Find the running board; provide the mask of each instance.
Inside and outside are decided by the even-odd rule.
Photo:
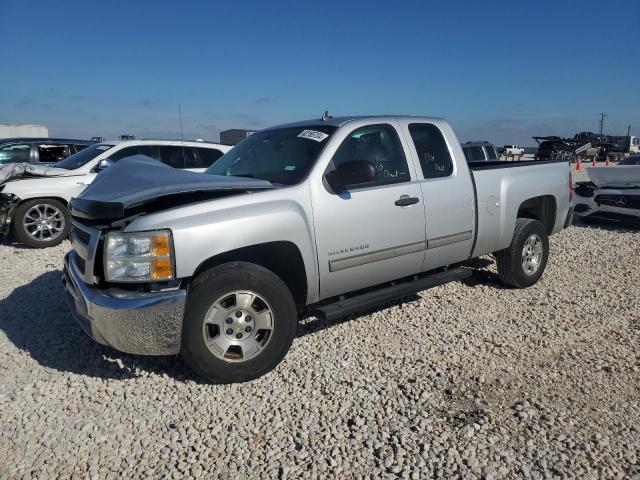
[[[412,280],[406,281],[389,286],[382,289],[364,293],[351,297],[341,299],[333,303],[317,307],[312,310],[313,314],[320,318],[331,321],[368,308],[399,299],[406,296],[453,281],[458,281],[472,276],[472,270],[459,267],[424,276],[418,277]]]

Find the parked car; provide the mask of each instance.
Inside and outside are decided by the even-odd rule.
[[[467,162],[478,162],[497,161],[499,158],[494,145],[489,142],[483,141],[469,141],[462,144],[462,149]]]
[[[618,165],[627,166],[640,165],[640,155],[634,155],[636,156],[632,156],[621,159],[618,163]]]
[[[46,247],[59,244],[68,234],[70,222],[68,203],[91,183],[99,172],[124,158],[136,155],[144,155],[160,161],[171,167],[202,172],[222,156],[230,147],[218,144],[201,142],[158,140],[136,140],[130,141],[94,144],[50,167],[28,170],[13,168],[21,173],[21,178],[10,179],[0,187],[0,234],[7,234],[10,230],[17,240],[31,247]]]
[[[49,138],[7,138],[5,139],[0,139],[0,165],[17,162],[24,162],[36,164],[41,163],[56,163],[76,153],[93,144],[94,142],[82,140]]]
[[[206,171],[207,176],[175,171],[146,160],[128,159],[110,168],[72,202],[72,251],[65,256],[64,283],[70,310],[87,334],[98,342],[132,354],[169,355],[180,353],[195,371],[212,382],[245,381],[267,373],[285,356],[295,335],[299,313],[310,313],[330,320],[443,283],[468,277],[471,271],[458,265],[471,258],[494,253],[501,281],[518,289],[534,285],[542,275],[549,255],[548,236],[563,229],[571,220],[572,181],[568,162],[516,162],[467,163],[456,136],[446,120],[424,117],[325,117],[321,119],[283,125],[256,132],[229,151]],[[139,174],[152,168],[151,175]]]
[[[505,156],[518,157],[520,157],[524,155],[524,148],[521,147],[517,145],[505,145],[503,148],[503,152]]]
[[[626,158],[616,166],[604,167],[589,167],[586,171],[592,181],[578,182],[575,189],[575,213],[582,221],[587,222],[595,221],[622,224],[636,228],[640,228],[640,156]]]

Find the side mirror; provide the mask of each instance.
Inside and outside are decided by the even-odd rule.
[[[106,158],[108,159],[103,159],[99,161],[98,166],[98,170],[101,171],[113,165],[114,162],[110,159]]]
[[[337,191],[343,190],[348,187],[369,182],[375,179],[376,175],[375,167],[369,162],[364,160],[355,160],[341,163],[333,171],[329,172],[326,176],[327,181],[331,188]]]

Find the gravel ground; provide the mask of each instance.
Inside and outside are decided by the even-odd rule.
[[[575,225],[551,238],[552,253],[545,275],[537,285],[525,290],[505,289],[498,283],[490,257],[479,260],[472,280],[438,287],[400,304],[329,324],[306,318],[286,360],[270,374],[251,383],[222,386],[200,384],[177,359],[128,356],[94,344],[68,315],[60,282],[62,258],[69,244],[46,250],[30,250],[5,242],[0,250],[0,478],[263,478],[267,477],[416,478],[640,478],[640,394],[639,233],[622,229]]]

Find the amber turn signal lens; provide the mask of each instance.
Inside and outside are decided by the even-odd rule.
[[[170,250],[169,239],[167,235],[155,235],[151,237],[150,256],[157,257],[170,256]]]
[[[167,258],[161,259],[153,259],[151,262],[150,277],[154,280],[167,280],[173,278],[173,276],[171,260]]]

